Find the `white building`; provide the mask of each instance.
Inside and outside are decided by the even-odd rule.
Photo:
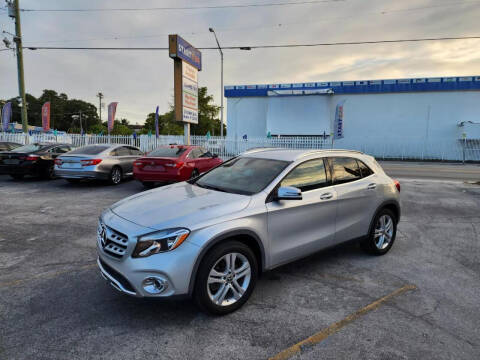
[[[273,137],[289,137],[293,136],[325,138],[326,143],[331,144],[337,105],[343,104],[343,138],[333,140],[336,148],[354,148],[380,157],[403,158],[424,158],[462,160],[465,148],[467,160],[480,160],[480,76],[473,77],[423,78],[383,80],[254,85],[226,86],[224,90],[227,98],[227,138],[233,140],[266,138],[269,133]]]

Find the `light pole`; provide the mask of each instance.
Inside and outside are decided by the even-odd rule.
[[[102,99],[104,96],[102,92],[100,92],[96,95],[99,99],[99,114],[100,124],[102,121],[101,111],[102,105]]]
[[[19,0],[12,1],[7,1],[8,11],[9,16],[15,19],[15,34],[14,41],[16,45],[17,64],[18,72],[18,84],[21,101],[21,110],[22,128],[24,133],[28,133],[28,126],[27,107],[25,91],[24,71],[23,64],[22,38],[21,31]]]
[[[209,31],[213,33],[219,49],[221,57],[221,120],[220,135],[223,139],[223,123],[224,125],[223,113],[224,109],[223,104],[223,58],[223,52],[220,45],[217,37],[215,32],[213,28],[209,28]]]

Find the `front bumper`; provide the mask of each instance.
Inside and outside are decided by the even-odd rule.
[[[102,220],[106,226],[128,236],[128,244],[125,255],[120,258],[114,257],[104,251],[101,242],[97,239],[98,266],[103,277],[117,290],[128,295],[139,297],[166,297],[187,295],[195,262],[201,251],[200,247],[187,240],[173,251],[156,254],[145,258],[132,258],[131,254],[136,244],[138,236],[152,232],[152,229],[139,226],[124,219],[109,211]],[[165,283],[165,287],[161,292],[155,293],[149,292],[145,282],[153,277]]]
[[[70,170],[58,169],[56,166],[55,171],[55,175],[58,177],[68,179],[97,179],[104,180],[108,179],[108,173],[104,173],[99,171],[90,171],[74,170]]]

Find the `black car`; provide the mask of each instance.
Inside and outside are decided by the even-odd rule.
[[[18,147],[22,146],[22,144],[11,142],[0,142],[0,152],[10,151]]]
[[[11,151],[5,152],[0,152],[0,174],[8,174],[15,179],[22,179],[25,175],[40,176],[51,179],[55,178],[54,170],[54,159],[58,156],[72,150],[72,146],[68,144],[50,143],[34,143],[15,148]]]

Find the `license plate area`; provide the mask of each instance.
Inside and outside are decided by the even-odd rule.
[[[17,159],[5,159],[3,160],[4,164],[11,165],[17,165],[19,164],[19,160]]]

